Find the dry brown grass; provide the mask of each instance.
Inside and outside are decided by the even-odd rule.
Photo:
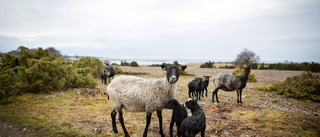
[[[259,83],[249,83],[243,93],[243,104],[236,104],[236,92],[229,92],[219,91],[219,104],[213,104],[211,101],[212,92],[214,85],[210,81],[208,96],[198,102],[206,113],[207,121],[206,136],[320,136],[320,125],[319,121],[320,105],[309,101],[304,101],[292,99],[288,99],[270,92],[255,91],[255,87],[261,85],[269,85],[273,83],[283,81],[286,77],[300,74],[300,71],[278,71],[270,70],[264,71],[256,70],[252,70]],[[79,136],[123,136],[123,131],[117,119],[118,134],[114,134],[112,130],[110,114],[112,110],[112,102],[105,97],[100,95],[94,97],[78,96],[74,90],[49,94],[41,94],[37,95],[31,94],[26,94],[19,97],[17,102],[0,108],[2,117],[9,117],[14,114],[22,119],[31,119],[35,121],[33,127],[41,129],[41,124],[46,123],[51,123],[55,125],[48,127],[44,124],[46,130],[52,131],[45,134],[46,135]],[[124,109],[124,114],[125,124],[131,136],[138,137],[142,136],[144,130],[146,113],[138,113],[126,112]],[[144,75],[141,77],[154,77],[161,78],[165,76],[161,69],[162,68],[141,66],[142,67],[121,67],[124,71],[141,72],[149,73],[149,75]],[[178,90],[175,97],[180,103],[184,103],[188,99],[187,86],[188,82],[194,78],[193,76],[180,76]],[[213,75],[220,72],[230,73],[234,70],[220,69],[200,69],[194,64],[186,69],[187,72],[198,76],[207,75]],[[148,133],[149,136],[158,136],[159,127],[158,120],[156,113],[153,113],[151,122]],[[169,125],[171,117],[171,110],[163,110],[163,122],[165,135],[169,136]],[[105,86],[97,79],[101,91],[105,91]],[[54,131],[56,127],[60,131]]]

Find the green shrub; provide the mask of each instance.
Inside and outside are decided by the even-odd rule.
[[[130,62],[129,64],[126,60],[123,61],[122,59],[120,65],[123,66],[130,66]]]
[[[221,66],[218,68],[223,69],[221,68],[226,69],[235,69],[235,66],[231,65],[230,66],[228,65],[224,65],[226,66]]]
[[[92,72],[91,72],[94,77],[95,78],[99,78],[101,74],[102,69],[104,65],[99,59],[100,58],[86,57],[82,57],[78,60],[74,61],[72,65],[73,65],[74,68],[83,68],[88,67],[92,69]]]
[[[312,78],[312,73],[310,72],[304,72],[304,73],[298,76],[291,77],[285,78],[287,79],[283,82],[279,84],[273,84],[272,86],[268,87],[261,87],[257,88],[258,90],[267,91],[270,89],[273,91],[276,91],[277,93],[285,96],[288,97],[300,99],[308,99],[316,102],[320,102],[320,79],[318,78]]]
[[[118,66],[116,65],[114,66],[116,70],[116,74],[120,74],[124,71]]]
[[[208,61],[210,62],[205,62],[205,63],[200,65],[200,68],[213,68],[214,64],[214,62]]]
[[[139,67],[138,63],[136,61],[132,61],[130,64],[131,67]]]
[[[252,73],[250,73],[249,76],[248,80],[247,81],[247,82],[252,83],[256,83],[257,81],[257,79],[256,79],[254,74]],[[236,69],[235,72],[234,70],[232,74],[235,75],[241,75],[245,72],[244,71],[243,69]]]
[[[94,73],[98,67],[92,65],[92,61],[96,61],[96,65],[100,63],[95,59],[86,58],[85,60],[81,59],[73,65],[71,65],[71,62],[63,61],[63,56],[57,56],[57,52],[53,53],[49,52],[51,50],[47,49],[43,50],[42,48],[34,49],[29,49],[25,47],[21,46],[18,50],[12,53],[4,54],[0,68],[0,102],[4,103],[12,101],[14,97],[24,92],[39,93],[50,91],[55,91],[68,88],[83,87],[88,87],[93,88],[96,84],[93,78]],[[89,67],[87,63],[91,64]]]

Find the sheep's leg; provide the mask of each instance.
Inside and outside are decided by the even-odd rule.
[[[219,102],[218,97],[218,93],[217,95],[219,88],[215,88],[215,90],[211,93],[213,94],[212,97],[212,101],[214,104],[214,96],[216,96],[216,100],[218,104]]]
[[[239,103],[239,90],[238,89],[236,90],[237,94],[237,103]]]
[[[201,90],[200,93],[202,94],[202,98],[204,98],[204,90]]]
[[[242,90],[241,88],[239,92],[240,94],[239,99],[240,97],[240,103],[242,103]]]
[[[111,113],[112,122],[113,130],[115,133],[119,133],[118,132],[116,125],[116,120],[115,122],[116,118],[116,115],[117,113],[115,109],[111,112]]]
[[[103,74],[101,77],[102,82],[103,84],[103,78],[104,80]]]
[[[174,118],[174,114],[172,114],[170,125],[169,133],[170,131],[170,137],[173,137],[173,132]],[[180,127],[177,127],[177,131],[179,128]]]
[[[178,137],[180,137],[181,136],[180,125],[176,125],[177,127],[177,131]],[[172,136],[171,135],[171,137],[172,137]]]
[[[205,137],[205,131],[201,131],[201,137]]]
[[[153,112],[147,112],[146,117],[146,126],[144,132],[143,137],[147,137],[147,134],[148,128],[150,124],[152,113]]]
[[[190,91],[187,93],[189,94],[189,98],[191,98],[191,96],[192,92]]]
[[[207,88],[205,88],[206,94],[206,98],[207,96]]]
[[[189,91],[191,92],[191,96],[188,97],[190,98],[194,96],[194,91]]]
[[[241,98],[242,90],[240,89],[235,90],[237,91],[237,103],[242,103]]]
[[[119,111],[118,109],[119,116],[119,120],[122,127],[123,131],[125,135],[125,137],[130,137],[130,136],[127,130],[126,129],[125,124],[124,126],[124,121],[122,111],[122,109],[120,109]]]
[[[239,103],[239,89],[235,90],[237,91],[237,103]]]
[[[197,92],[196,91],[192,91],[192,97],[197,96]]]
[[[158,110],[157,113],[157,114],[159,121],[159,129],[160,127],[159,134],[162,136],[160,137],[164,137],[163,129],[162,124],[163,123],[162,116],[162,110]]]

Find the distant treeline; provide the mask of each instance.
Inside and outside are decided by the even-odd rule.
[[[292,70],[303,71],[320,72],[320,64],[318,63],[313,62],[309,63],[309,62],[298,63],[294,63],[290,62],[292,63],[282,63],[266,64],[262,63],[259,67],[259,69],[263,69],[284,70]]]
[[[295,63],[292,62],[288,63],[275,63],[269,64],[261,63],[263,64],[254,63],[250,64],[251,69],[269,70],[288,70],[305,71],[316,72],[320,72],[320,64],[318,63],[313,62],[309,62]],[[210,61],[200,65],[200,68],[217,68],[214,66],[214,62],[210,62]],[[226,66],[221,66],[218,68],[223,69],[233,69],[236,67],[233,65],[224,65]]]
[[[165,65],[169,66],[173,65],[174,66],[180,67],[183,65],[179,64],[179,62],[178,61],[174,61],[172,64],[170,63],[154,64],[150,65],[152,67],[160,67],[161,65]]]

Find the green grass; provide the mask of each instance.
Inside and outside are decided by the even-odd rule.
[[[5,105],[1,105],[0,112],[0,118],[5,119],[14,123],[20,124],[24,126],[28,126],[33,128],[37,130],[39,134],[46,136],[94,136],[93,132],[88,132],[80,129],[77,124],[73,124],[72,117],[74,117],[73,114],[78,115],[78,111],[73,109],[73,105],[80,105],[84,102],[90,102],[90,100],[82,101],[82,98],[73,97],[73,91],[67,91],[51,94],[32,94],[30,93],[19,96],[14,103],[9,104]],[[98,100],[92,100],[93,102]],[[74,104],[78,102],[79,104]]]
[[[88,97],[81,95],[77,95],[73,89],[66,91],[61,91],[48,94],[33,94],[29,93],[18,96],[13,103],[5,105],[0,105],[0,119],[4,119],[20,125],[31,127],[41,136],[98,136],[123,136],[123,132],[118,119],[116,120],[119,133],[115,134],[112,130],[111,119],[110,114],[113,109],[112,103],[104,96],[98,95],[94,97]],[[221,136],[280,136],[316,136],[320,134],[319,122],[319,116],[303,114],[304,113],[286,111],[270,108],[263,108],[250,105],[250,102],[267,102],[271,100],[262,100],[258,97],[266,94],[270,95],[275,93],[269,92],[264,93],[255,91],[251,83],[245,89],[243,101],[246,103],[240,105],[236,103],[236,92],[229,92],[219,91],[219,98],[222,103],[216,104],[211,103],[211,94],[210,89],[214,88],[214,84],[210,84],[208,88],[208,96],[199,102],[206,114],[207,124],[206,135]],[[131,136],[142,136],[145,126],[145,118],[146,114],[144,112],[138,113],[128,112],[123,109],[123,115],[127,129]],[[188,98],[188,91],[187,84],[194,76],[181,76],[179,80],[178,90],[175,97],[182,105]],[[150,126],[148,132],[148,136],[159,136],[158,131],[158,119],[155,112],[153,113]],[[164,109],[163,112],[163,128],[166,136],[168,133],[171,116],[171,110]],[[298,104],[308,107],[310,102],[304,101],[303,103]],[[105,87],[99,90],[106,91]],[[102,132],[99,133],[95,132],[98,130]],[[106,86],[100,83],[100,86]]]

